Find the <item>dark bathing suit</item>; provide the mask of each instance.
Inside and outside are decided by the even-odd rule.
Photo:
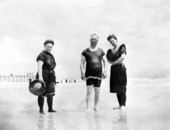
[[[55,68],[56,64],[55,60],[52,54],[46,51],[42,51],[37,58],[37,62],[38,61],[40,60],[44,62],[43,66],[42,67],[42,73],[43,79],[46,85],[46,90],[44,94],[42,95],[45,96],[49,96],[47,95],[54,96],[55,94],[55,88],[56,80],[54,68]],[[39,77],[38,73],[37,72],[36,79],[40,78]]]
[[[122,63],[120,64],[112,65],[111,68],[110,84],[110,91],[111,93],[120,92],[124,90],[125,89],[126,89],[127,80],[126,69],[125,65]],[[106,56],[109,61],[113,62],[120,58],[122,54],[126,54],[126,48],[124,44],[122,44],[119,48],[117,52],[114,54],[112,50],[110,48],[107,52]]]
[[[110,93],[116,93],[117,95],[118,101],[120,106],[125,106],[126,104],[126,91],[127,79],[126,68],[124,64],[122,63],[120,64],[113,65],[111,66],[110,85]],[[106,56],[109,61],[113,62],[120,58],[122,54],[126,54],[126,47],[123,43],[119,48],[117,52],[115,54],[112,49],[109,49],[107,52]]]
[[[99,48],[95,51],[90,51],[90,49],[88,48],[86,49],[82,52],[82,54],[85,58],[86,62],[86,71],[85,75],[86,77],[86,81],[87,85],[94,85],[96,87],[100,87],[101,82],[102,78],[102,59],[105,54],[103,50],[100,48]]]

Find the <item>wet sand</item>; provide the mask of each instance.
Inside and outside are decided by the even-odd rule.
[[[45,111],[45,115],[43,116],[38,113],[37,97],[29,93],[27,83],[0,83],[0,130],[66,130],[152,130],[150,129],[159,130],[170,130],[170,123],[170,84],[169,80],[145,80],[129,79],[127,91],[127,105],[126,112],[119,110],[113,110],[113,106],[118,106],[116,95],[109,93],[109,85],[107,80],[102,82],[100,100],[100,111],[96,112],[93,109],[93,103],[90,112],[85,112],[86,103],[85,101],[86,89],[85,82],[72,83],[64,84],[58,84],[56,88],[56,95],[54,98],[54,108],[59,112],[51,114],[47,112],[48,107],[45,99],[44,107]],[[93,99],[92,103],[95,101]]]

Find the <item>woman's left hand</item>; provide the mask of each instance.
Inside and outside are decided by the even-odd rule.
[[[116,65],[116,63],[114,62],[110,63],[113,65]]]
[[[107,60],[109,64],[110,63],[111,65],[115,65],[115,62],[111,62],[112,61]]]
[[[105,71],[103,74],[103,79],[106,79],[107,75],[107,73]]]

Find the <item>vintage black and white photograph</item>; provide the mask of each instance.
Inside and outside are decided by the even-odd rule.
[[[168,0],[59,0],[0,0],[0,83],[0,130],[103,130],[170,130],[170,63],[170,1]]]

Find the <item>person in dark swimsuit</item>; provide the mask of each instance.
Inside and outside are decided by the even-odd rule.
[[[91,46],[83,51],[82,53],[81,64],[80,66],[81,70],[81,76],[84,81],[86,78],[87,91],[86,98],[87,108],[87,112],[91,110],[90,109],[91,97],[93,88],[94,86],[95,96],[95,103],[94,110],[96,111],[100,110],[98,108],[99,99],[100,87],[102,79],[102,78],[106,78],[106,73],[107,75],[106,68],[106,63],[104,57],[105,54],[103,50],[102,49],[97,47],[97,44],[99,40],[99,38],[96,34],[92,34],[90,40]]]
[[[38,111],[42,114],[45,114],[43,108],[44,103],[44,99],[45,95],[47,97],[48,111],[49,112],[56,112],[53,108],[53,97],[55,94],[55,92],[56,78],[54,69],[56,65],[55,59],[53,55],[52,56],[51,51],[54,45],[54,41],[52,40],[46,40],[44,44],[44,49],[38,56],[36,60],[38,64],[38,72],[36,76],[36,80],[37,79],[41,81],[45,82],[46,88],[46,89],[45,93],[39,96],[38,97],[38,103],[40,110]]]
[[[106,54],[107,60],[111,65],[110,84],[110,92],[112,93],[116,93],[119,105],[120,106],[113,108],[116,109],[120,109],[124,110],[126,105],[126,91],[127,79],[126,68],[123,62],[125,58],[126,52],[126,48],[125,44],[119,44],[117,38],[114,34],[110,35],[109,35],[107,39],[111,44],[113,47],[113,49],[109,49]]]

